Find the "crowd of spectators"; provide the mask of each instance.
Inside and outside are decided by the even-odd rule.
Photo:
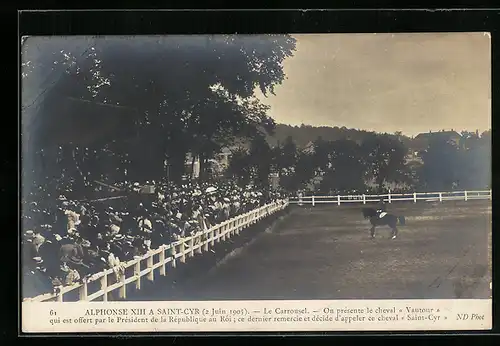
[[[141,256],[161,246],[202,231],[233,217],[285,197],[281,192],[261,190],[253,186],[241,187],[231,182],[222,182],[210,185],[206,184],[188,183],[179,186],[150,182],[149,186],[154,186],[148,195],[140,192],[145,189],[137,183],[125,183],[118,185],[128,191],[125,195],[97,201],[78,201],[73,198],[68,198],[64,192],[56,198],[25,202],[23,209],[23,232],[22,239],[23,261],[23,285],[25,297],[33,296],[84,280],[93,274],[109,268],[120,269],[122,263]]]

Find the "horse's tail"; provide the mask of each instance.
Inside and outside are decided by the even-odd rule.
[[[405,223],[406,221],[404,216],[399,216],[398,218],[399,222],[401,225],[405,225]]]

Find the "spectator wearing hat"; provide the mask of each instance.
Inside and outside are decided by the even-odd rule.
[[[31,249],[30,249],[34,255],[38,256],[40,248],[45,241],[45,238],[38,233],[32,233],[32,235],[29,242]]]
[[[112,237],[112,238],[108,240],[108,244],[109,253],[110,253],[116,256],[122,256],[123,252],[121,241],[125,237],[121,234],[117,234]]]
[[[98,266],[101,262],[99,256],[99,252],[96,246],[91,243],[90,241],[86,240],[84,240],[81,245],[84,250],[84,255],[83,262],[89,267],[88,269],[88,273],[94,273],[103,269],[104,267]]]
[[[69,257],[66,263],[70,268],[74,270],[78,273],[79,277],[76,281],[80,280],[79,279],[89,275],[90,271],[89,272],[90,267],[86,264],[84,263],[83,259],[85,255],[83,254],[82,253],[82,257],[73,255],[69,256]]]
[[[115,212],[113,207],[109,206],[107,209],[106,213],[108,216],[110,222],[119,225],[123,220],[118,216],[117,212]]]
[[[80,275],[77,270],[73,269],[72,269],[68,266],[66,262],[63,262],[60,267],[60,276],[59,276],[62,280],[63,285],[71,285],[78,282],[80,279]]]
[[[33,239],[35,235],[35,234],[33,230],[28,230],[24,232],[23,243],[25,245],[26,249],[27,249],[30,251],[28,252],[34,255],[30,257],[35,257],[36,253],[36,249],[33,243]]]
[[[175,241],[178,240],[180,235],[181,231],[176,223],[176,220],[173,218],[168,219],[166,224],[167,232],[167,237],[170,237],[171,241]]]
[[[60,236],[55,234],[51,234],[49,238],[46,238],[45,242],[44,242],[39,246],[38,251],[39,256],[44,260],[46,270],[49,275],[55,275],[57,266],[59,265],[59,261],[57,257],[53,255],[59,251],[60,246],[60,242],[58,241],[62,238]]]
[[[84,257],[84,253],[82,248],[80,245],[74,244],[65,244],[60,247],[59,254],[59,256],[60,262],[64,262],[63,263],[67,262],[71,259],[81,259]]]
[[[153,226],[154,231],[151,235],[151,240],[152,244],[151,246],[155,249],[164,244],[168,244],[167,235],[167,231],[165,223],[163,219],[157,215],[154,219]]]
[[[132,242],[131,243],[132,250],[130,255],[134,258],[138,256],[140,256],[144,253],[145,253],[144,249],[144,245],[143,240],[139,237],[133,237],[133,239],[128,241]]]
[[[180,228],[181,226],[181,237],[186,237],[190,234],[191,228],[191,224],[189,223],[189,219],[187,215],[185,214],[183,214],[180,221],[181,223]]]

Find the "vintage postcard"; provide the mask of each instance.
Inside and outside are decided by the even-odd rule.
[[[447,33],[284,34],[262,35],[105,36],[23,37],[21,44],[22,68],[22,261],[22,332],[47,332],[364,331],[488,330],[492,328],[491,187],[491,42],[489,33]]]

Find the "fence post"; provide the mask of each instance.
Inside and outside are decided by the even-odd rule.
[[[107,302],[108,301],[107,282],[107,274],[106,274],[102,276],[100,282],[101,289],[104,293],[103,296],[103,302]]]
[[[206,230],[201,234],[203,234],[205,238],[203,247],[203,251],[207,252],[209,249],[209,244],[210,232],[206,232],[208,231]]]
[[[391,203],[391,192],[389,189],[388,196],[388,203]]]
[[[147,275],[147,279],[150,281],[154,281],[154,275],[153,262],[154,256],[151,254],[147,259],[147,268],[151,270],[149,272]]]
[[[442,196],[442,192],[439,192],[439,201],[442,202],[443,201]]]
[[[215,233],[213,227],[214,226],[211,226],[209,234],[210,244],[211,247],[214,247],[215,245]]]
[[[312,205],[314,208],[315,204],[315,197],[313,194],[312,199]]]
[[[341,203],[340,195],[337,195],[337,203],[339,207]]]
[[[185,263],[186,259],[185,248],[185,240],[183,239],[182,238],[179,248],[181,254],[180,261],[181,263]]]
[[[87,283],[85,280],[80,287],[79,294],[79,300],[82,301],[87,301],[87,295],[88,297],[87,290],[88,290]]]
[[[165,276],[166,274],[165,256],[165,248],[166,247],[162,246],[162,250],[159,255],[159,260],[162,265],[160,266],[160,270],[159,272],[161,276]]]
[[[176,245],[171,245],[171,252],[172,260],[171,264],[172,268],[176,268],[177,264],[176,251]]]
[[[140,290],[141,288],[140,266],[140,260],[137,260],[137,261],[134,267],[134,276],[136,276],[136,290]]]
[[[468,200],[468,196],[467,191],[464,191],[464,196],[466,202]]]
[[[417,194],[415,191],[413,194],[413,199],[414,203],[417,203]]]
[[[205,233],[197,233],[195,237],[195,245],[199,247],[196,249],[196,253],[198,254],[202,254],[203,246],[205,244],[201,244],[205,241],[203,239],[205,235]]]
[[[222,241],[225,242],[226,240],[226,234],[227,224],[225,224],[221,227],[222,233]]]
[[[194,255],[194,248],[193,250],[194,244],[194,239],[192,235],[189,241],[189,247],[190,251],[189,253],[189,257],[193,257]]]
[[[126,276],[125,278],[125,273],[126,272],[122,273],[120,277],[120,281],[122,284],[122,285],[119,289],[119,298],[121,299],[125,299],[126,297],[126,286],[125,282]],[[117,280],[118,278],[118,274],[116,274]]]
[[[366,198],[365,194],[362,195],[363,203],[364,204],[366,204]]]
[[[242,219],[238,217],[237,217],[235,221],[235,228],[236,226],[235,233],[237,235],[239,235],[241,227]]]

